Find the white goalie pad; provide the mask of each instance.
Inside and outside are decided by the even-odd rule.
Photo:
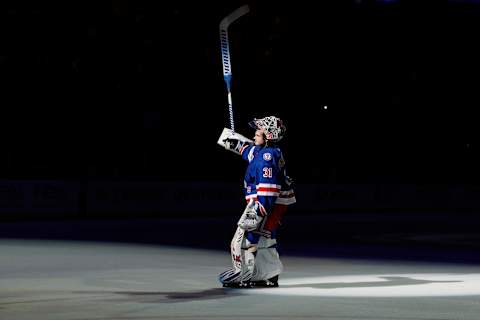
[[[249,253],[243,250],[246,241],[245,236],[245,230],[239,227],[238,226],[236,232],[231,242],[231,254],[232,264],[233,268],[227,270],[219,275],[219,281],[224,284],[237,283],[250,280],[253,274],[254,258],[252,253]],[[252,265],[249,269],[248,265]]]
[[[245,231],[238,227],[231,244],[231,254],[233,267],[222,273],[219,277],[220,282],[224,284],[266,280],[281,274],[283,270],[283,265],[280,260],[279,255],[275,247],[276,241],[272,239],[261,236],[258,245],[251,245],[245,236]]]
[[[228,128],[224,128],[216,144],[218,144],[226,149],[236,153],[241,154],[242,147],[247,145],[253,143],[253,141],[239,134]]]
[[[242,253],[242,249],[241,249],[244,238],[245,231],[242,229],[237,227],[237,229],[231,243],[231,255],[232,263],[233,267],[220,274],[218,279],[222,284],[237,283],[241,281],[242,275],[243,264]]]
[[[245,250],[247,243],[245,235],[246,230],[251,226],[251,219],[251,215],[256,215],[254,199],[252,199],[247,206],[237,224],[238,226],[234,236],[231,242],[231,256],[233,268],[226,271],[219,275],[219,279],[223,284],[232,283],[251,280],[249,279],[253,276],[255,258],[252,250]]]
[[[283,265],[280,259],[277,249],[273,247],[276,243],[276,240],[275,240],[261,236],[257,248],[257,253],[256,253],[254,270],[251,279],[253,281],[257,281],[269,279],[282,273],[283,269]]]
[[[232,268],[220,274],[219,279],[223,284],[238,283],[243,282],[265,280],[280,274],[283,270],[283,266],[280,260],[276,247],[276,240],[262,236],[257,244],[250,243],[246,237],[246,229],[250,230],[251,224],[246,222],[252,214],[255,215],[255,203],[252,199],[247,206],[239,220],[236,232],[231,242],[231,250]]]

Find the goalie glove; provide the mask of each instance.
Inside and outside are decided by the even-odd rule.
[[[248,204],[241,217],[237,224],[241,229],[248,231],[252,231],[256,229],[261,222],[262,221],[262,217],[258,216],[257,213],[258,208],[258,204],[252,199]]]
[[[217,143],[223,147],[227,150],[231,151],[240,155],[243,148],[254,142],[228,128],[224,128],[223,131],[218,140]]]

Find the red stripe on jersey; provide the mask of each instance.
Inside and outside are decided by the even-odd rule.
[[[266,192],[277,192],[279,191],[278,188],[271,188],[259,187],[258,189],[257,187],[257,192],[263,191]]]
[[[248,146],[248,144],[244,146],[240,149],[240,154],[242,155],[244,151]]]

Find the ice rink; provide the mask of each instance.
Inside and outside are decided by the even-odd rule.
[[[52,320],[115,319],[371,319],[468,319],[477,320],[480,312],[480,265],[428,262],[418,262],[290,256],[282,255],[285,270],[280,279],[280,287],[269,289],[223,289],[216,278],[230,263],[228,252],[171,246],[83,241],[37,240],[5,240],[0,240],[0,316],[1,320],[20,319]]]

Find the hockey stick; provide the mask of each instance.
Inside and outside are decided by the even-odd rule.
[[[231,87],[232,71],[231,66],[229,45],[228,34],[228,29],[229,25],[242,16],[249,12],[249,5],[244,5],[234,11],[223,19],[220,23],[220,33],[221,49],[224,81],[225,80],[227,88],[227,94],[229,110],[230,124],[231,129],[234,131],[234,123],[233,108],[231,94]]]

